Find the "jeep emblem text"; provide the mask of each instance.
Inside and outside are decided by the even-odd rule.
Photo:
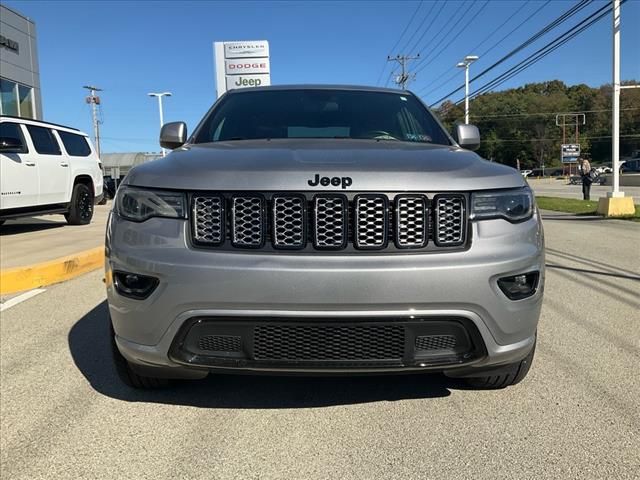
[[[315,174],[315,178],[308,180],[308,185],[314,187],[319,185],[323,186],[327,186],[331,185],[336,187],[340,185],[343,190],[352,185],[352,177],[322,177],[321,178],[319,174]]]

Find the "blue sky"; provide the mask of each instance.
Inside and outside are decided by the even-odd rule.
[[[433,3],[417,1],[301,1],[297,2],[127,1],[31,1],[5,0],[6,5],[35,20],[37,27],[44,115],[47,120],[91,131],[89,107],[85,103],[83,85],[94,84],[103,88],[103,152],[126,151],[157,151],[158,119],[157,102],[146,95],[150,91],[171,91],[173,96],[165,101],[165,121],[184,120],[192,129],[215,100],[213,41],[266,40],[270,42],[272,83],[336,83],[373,85],[387,81],[390,70],[385,61],[387,53],[422,54],[424,67],[409,87],[431,103],[463,83],[463,72],[453,67],[464,55],[484,52],[537,9],[541,10],[472,66],[472,73],[481,71],[576,3],[562,0],[542,1],[474,0]],[[498,88],[507,88],[531,82],[558,79],[570,84],[585,83],[594,87],[611,82],[611,18],[607,17],[584,33]],[[640,0],[629,0],[622,8],[622,79],[640,79]],[[478,85],[490,80],[578,22],[573,19],[558,27],[479,81]],[[445,35],[457,18],[462,18],[454,33],[469,21],[469,26],[456,37]],[[598,0],[575,16],[581,19],[607,2]],[[514,14],[508,22],[475,51],[469,51]],[[395,51],[391,50],[412,17],[413,21]],[[426,16],[427,20],[409,43],[411,36]],[[453,79],[439,89],[432,90],[454,75]],[[407,51],[397,51],[407,44]]]

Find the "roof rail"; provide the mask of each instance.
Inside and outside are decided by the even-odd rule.
[[[25,121],[40,123],[45,124],[51,126],[64,128],[80,132],[80,129],[75,128],[64,125],[52,123],[50,122],[39,120],[23,117],[14,116],[10,115],[6,115],[2,114],[4,115],[0,115],[0,118],[7,118],[19,120],[27,120]]]

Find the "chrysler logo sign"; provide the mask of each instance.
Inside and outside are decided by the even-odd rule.
[[[226,59],[235,58],[256,58],[260,57],[264,58],[269,56],[268,42],[229,42],[224,44],[224,54]]]

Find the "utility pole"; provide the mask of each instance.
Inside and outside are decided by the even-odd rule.
[[[100,97],[96,95],[96,92],[102,91],[102,89],[95,86],[84,86],[82,87],[90,91],[90,95],[86,97],[86,103],[91,104],[92,113],[92,117],[94,132],[94,142],[96,150],[98,157],[100,157],[101,150],[100,147],[100,137],[99,126],[100,122],[98,118],[97,106],[100,105]]]
[[[388,56],[386,61],[393,61],[398,62],[401,68],[401,73],[395,77],[395,82],[405,91],[407,83],[416,75],[411,75],[407,70],[407,65],[409,61],[419,59],[421,55],[417,54],[416,56],[401,55],[397,55],[394,57]]]

